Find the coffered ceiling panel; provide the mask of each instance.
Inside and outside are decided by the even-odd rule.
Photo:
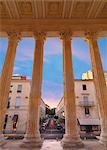
[[[6,6],[4,2],[2,1],[0,1],[0,18],[3,18],[1,19],[5,18],[9,18],[9,14],[7,8],[6,10]]]
[[[70,13],[72,13],[73,3],[74,2],[67,1],[65,2],[64,2],[63,6],[62,17],[65,18],[70,18]]]
[[[62,2],[58,1],[52,2],[54,1],[50,2],[46,2],[46,18],[61,18],[62,14],[62,11],[63,7],[61,6],[63,6]]]
[[[107,2],[105,2],[103,6],[97,16],[97,18],[106,18],[107,20]]]
[[[32,19],[33,15],[32,4],[30,1],[17,1],[16,3],[20,17],[22,18],[26,18],[27,16],[27,18],[31,17]]]
[[[87,18],[87,16],[89,9],[91,5],[91,2],[76,2],[74,5],[72,13],[72,18]]]
[[[43,19],[64,19],[62,18],[70,19],[85,18],[89,19],[96,18],[107,18],[107,0],[0,0],[0,18],[4,19],[9,17],[12,19],[24,18]]]

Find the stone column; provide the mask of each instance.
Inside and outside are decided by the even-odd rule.
[[[30,147],[28,148],[35,147],[40,147],[42,145],[42,141],[40,136],[39,127],[39,122],[40,116],[39,118],[40,110],[41,96],[42,80],[42,75],[43,59],[43,52],[44,40],[45,38],[44,33],[35,33],[34,35],[35,41],[36,45],[35,43],[34,60],[32,76],[32,80],[30,96],[29,103],[29,113],[28,117],[27,130],[25,138],[23,142],[22,147]]]
[[[87,38],[90,49],[90,53],[92,65],[93,74],[95,86],[97,98],[99,106],[101,119],[101,129],[100,142],[101,142],[107,145],[107,97],[106,92],[107,94],[106,89],[106,83],[104,75],[104,73],[101,60],[100,56],[99,47],[98,49],[97,34],[94,32],[89,32],[85,34],[86,38]]]
[[[15,57],[16,53],[16,49],[20,38],[20,34],[18,33],[9,33],[8,36],[8,46],[5,59],[3,67],[1,76],[0,81],[0,137],[1,137],[0,139],[3,139],[3,131],[4,119],[7,108],[8,100],[10,86],[11,80],[14,64]]]
[[[63,68],[64,84],[64,97],[65,121],[65,132],[66,132],[61,142],[63,147],[83,147],[83,144],[80,138],[77,127],[77,121],[76,110],[75,93],[74,81],[73,68],[72,60],[71,43],[71,34],[69,33],[60,33],[61,37],[63,46]]]

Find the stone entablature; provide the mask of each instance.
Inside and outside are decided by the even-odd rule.
[[[7,36],[6,32],[11,31],[17,32],[21,32],[23,36],[33,36],[33,32],[38,31],[42,31],[47,32],[47,36],[58,36],[59,32],[64,31],[70,29],[68,30],[74,31],[72,36],[83,36],[85,32],[91,30],[91,31],[95,31],[95,29],[98,33],[100,37],[101,36],[107,35],[107,10],[106,12],[107,6],[107,1],[105,0],[93,0],[95,1],[87,0],[70,0],[39,0],[26,0],[28,1],[20,0],[0,0],[0,35],[3,36]]]

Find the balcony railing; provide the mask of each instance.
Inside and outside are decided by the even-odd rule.
[[[93,101],[79,101],[79,106],[85,107],[88,106],[92,107],[90,106],[95,106],[95,102]]]

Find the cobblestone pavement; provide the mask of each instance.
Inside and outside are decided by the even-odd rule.
[[[27,148],[22,149],[20,146],[20,145],[22,141],[23,140],[7,140],[7,143],[3,146],[0,148],[0,150],[102,150],[107,150],[107,147],[105,147],[96,140],[84,140],[83,142],[85,146],[84,147],[84,148],[79,149],[75,148],[75,149],[74,148],[70,149],[63,149],[60,144],[60,141],[54,140],[46,140],[43,142],[43,146],[39,149],[40,148],[33,148],[25,149]]]

